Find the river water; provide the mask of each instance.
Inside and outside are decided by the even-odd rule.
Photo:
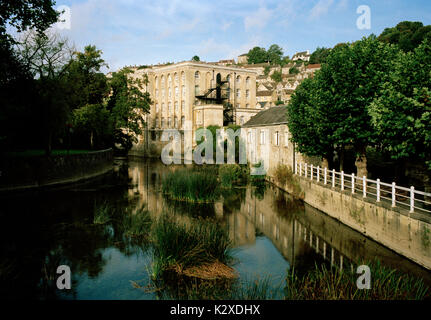
[[[170,212],[185,219],[201,216],[215,218],[228,228],[233,245],[234,268],[242,281],[254,281],[258,279],[269,279],[271,289],[277,298],[283,298],[283,285],[287,270],[293,266],[301,273],[321,263],[331,264],[349,271],[355,271],[358,260],[370,260],[377,258],[384,264],[423,278],[427,284],[431,283],[430,273],[424,269],[315,209],[291,198],[289,194],[271,185],[238,187],[224,192],[220,200],[212,204],[194,205],[167,200],[161,192],[161,180],[163,173],[170,169],[158,161],[131,159],[116,159],[113,172],[89,183],[48,190],[31,191],[18,194],[1,196],[1,229],[0,297],[12,299],[160,299],[160,293],[149,289],[152,258],[150,245],[132,241],[124,235],[125,227],[117,223],[93,224],[95,212],[100,206],[108,205],[117,209],[117,214],[132,214],[142,209],[148,210],[153,218],[165,212]],[[56,288],[57,270],[58,265],[69,265],[72,275],[72,290],[60,290]]]

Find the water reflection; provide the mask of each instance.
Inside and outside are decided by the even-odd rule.
[[[148,241],[137,236],[145,226],[144,214],[154,218],[165,212],[170,212],[186,219],[193,217],[214,217],[227,227],[235,248],[235,268],[243,279],[253,279],[270,275],[273,279],[272,285],[276,288],[282,282],[288,268],[294,265],[299,272],[304,272],[316,263],[326,263],[349,269],[352,263],[361,259],[370,260],[377,256],[383,263],[420,276],[430,283],[430,276],[427,271],[307,205],[295,201],[287,194],[269,185],[250,186],[223,190],[220,200],[212,204],[193,204],[168,200],[161,194],[161,179],[164,171],[172,169],[157,161],[123,160],[117,164],[115,171],[94,182],[53,191],[29,192],[11,196],[2,196],[0,236],[0,297],[11,299],[34,298],[51,299],[156,299],[158,294],[144,289],[149,282],[148,269],[151,262],[151,251]],[[56,268],[62,264],[70,266],[72,273],[72,291],[61,291],[56,289]],[[110,209],[108,219],[98,220],[98,212],[106,205]],[[101,223],[95,224],[95,219]]]

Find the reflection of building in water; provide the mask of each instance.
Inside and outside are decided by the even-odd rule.
[[[328,263],[347,269],[351,269],[351,262],[371,261],[378,257],[381,262],[387,265],[409,273],[417,274],[426,279],[430,279],[430,275],[426,270],[404,258],[389,249],[366,237],[316,209],[293,200],[287,193],[273,186],[267,186],[263,194],[256,193],[256,188],[249,186],[245,188],[234,189],[226,195],[224,199],[207,207],[188,207],[184,204],[173,202],[175,207],[161,195],[161,177],[166,170],[173,170],[178,167],[168,167],[158,162],[130,162],[129,174],[131,178],[130,196],[139,196],[137,207],[146,206],[154,217],[165,211],[173,211],[178,215],[189,216],[194,213],[199,215],[214,216],[227,225],[232,242],[236,247],[255,243],[257,234],[262,234],[270,239],[279,252],[293,265],[303,266],[304,261],[311,260],[313,266],[317,254],[321,260],[325,259]]]

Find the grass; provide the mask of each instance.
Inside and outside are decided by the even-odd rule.
[[[217,189],[218,184],[216,175],[203,171],[192,171],[188,169],[179,169],[168,173],[163,177],[162,186],[162,191],[171,198],[176,200],[196,202],[213,202],[219,198],[218,190]]]
[[[289,271],[286,281],[286,294],[284,298],[294,300],[422,300],[431,298],[429,288],[424,284],[423,280],[384,266],[379,261],[366,264],[370,267],[371,273],[371,288],[361,290],[357,288],[356,281],[360,275],[346,271],[341,271],[337,268],[328,268],[323,264],[319,266],[316,265],[314,269],[300,277],[294,269]]]
[[[156,279],[168,272],[173,270],[176,275],[187,275],[188,272],[199,278],[198,271],[194,267],[204,266],[204,272],[208,272],[208,268],[212,268],[214,277],[216,278],[217,272],[226,273],[226,269],[223,269],[220,265],[215,269],[217,263],[225,264],[230,260],[229,249],[231,244],[227,230],[223,229],[217,222],[207,219],[196,219],[190,224],[181,223],[166,215],[162,215],[154,224],[152,229],[153,257],[153,266],[152,277]]]

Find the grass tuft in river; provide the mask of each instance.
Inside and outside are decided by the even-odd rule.
[[[219,198],[219,194],[217,188],[218,184],[217,180],[217,176],[209,172],[203,171],[192,171],[189,169],[179,169],[168,173],[163,177],[162,186],[162,191],[171,198],[177,200],[197,202],[213,202]]]
[[[173,218],[167,215],[163,215],[153,224],[152,233],[153,253],[154,257],[152,275],[153,278],[157,278],[171,272],[180,275],[195,277],[204,277],[208,278],[208,274],[213,278],[233,276],[233,270],[225,264],[231,259],[229,249],[231,244],[227,230],[222,227],[215,221],[211,220],[196,219],[189,224],[179,222]]]
[[[294,269],[289,271],[286,281],[286,299],[295,300],[416,300],[431,299],[429,288],[424,284],[423,280],[384,266],[379,261],[364,264],[369,265],[371,272],[371,284],[370,289],[358,289],[356,282],[359,276],[358,274],[347,271],[342,271],[337,268],[328,268],[324,264],[317,266],[312,270],[302,275],[298,275]]]

